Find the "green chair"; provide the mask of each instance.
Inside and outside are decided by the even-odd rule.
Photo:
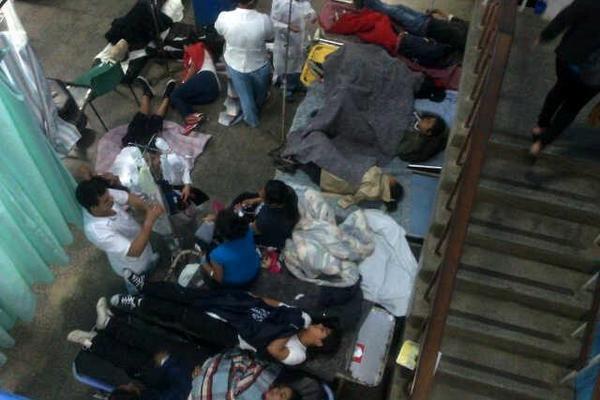
[[[66,84],[68,89],[76,100],[76,102],[82,111],[88,103],[106,131],[108,131],[107,127],[93,103],[93,100],[110,92],[115,91],[125,76],[120,64],[104,63],[99,63],[77,78],[72,82]],[[129,89],[133,95],[137,103],[140,103],[130,84],[128,84]]]

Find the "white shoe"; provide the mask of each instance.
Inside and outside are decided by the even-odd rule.
[[[82,345],[84,348],[89,349],[92,345],[92,341],[97,334],[98,333],[91,331],[75,330],[68,333],[67,340],[74,343]]]
[[[96,329],[100,330],[105,329],[113,313],[109,309],[107,300],[105,297],[101,297],[98,301],[96,305],[97,318],[96,321]]]

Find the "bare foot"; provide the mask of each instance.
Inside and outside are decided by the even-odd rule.
[[[540,154],[543,148],[543,146],[542,142],[538,140],[539,141],[534,142],[530,148],[529,152],[531,156],[538,158]]]

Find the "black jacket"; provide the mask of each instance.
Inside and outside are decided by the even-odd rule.
[[[578,65],[587,61],[592,52],[600,48],[600,0],[575,0],[572,4],[568,6],[555,17],[541,33],[540,38],[541,43],[555,39],[561,32],[566,31],[559,45],[556,49],[556,53],[558,57],[571,64]]]

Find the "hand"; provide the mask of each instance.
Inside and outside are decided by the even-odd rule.
[[[161,351],[157,353],[156,353],[153,359],[154,359],[155,364],[156,366],[160,366],[164,359],[168,357],[169,357],[169,353],[165,351]]]
[[[191,194],[191,185],[187,184],[185,184],[181,192],[182,197],[182,201],[187,204],[190,196]]]
[[[192,374],[192,378],[196,378],[200,376],[201,374],[201,367],[199,366],[197,366],[193,369]]]
[[[147,208],[146,214],[146,218],[149,220],[153,223],[165,212],[164,208],[160,205],[155,203],[150,205]]]

